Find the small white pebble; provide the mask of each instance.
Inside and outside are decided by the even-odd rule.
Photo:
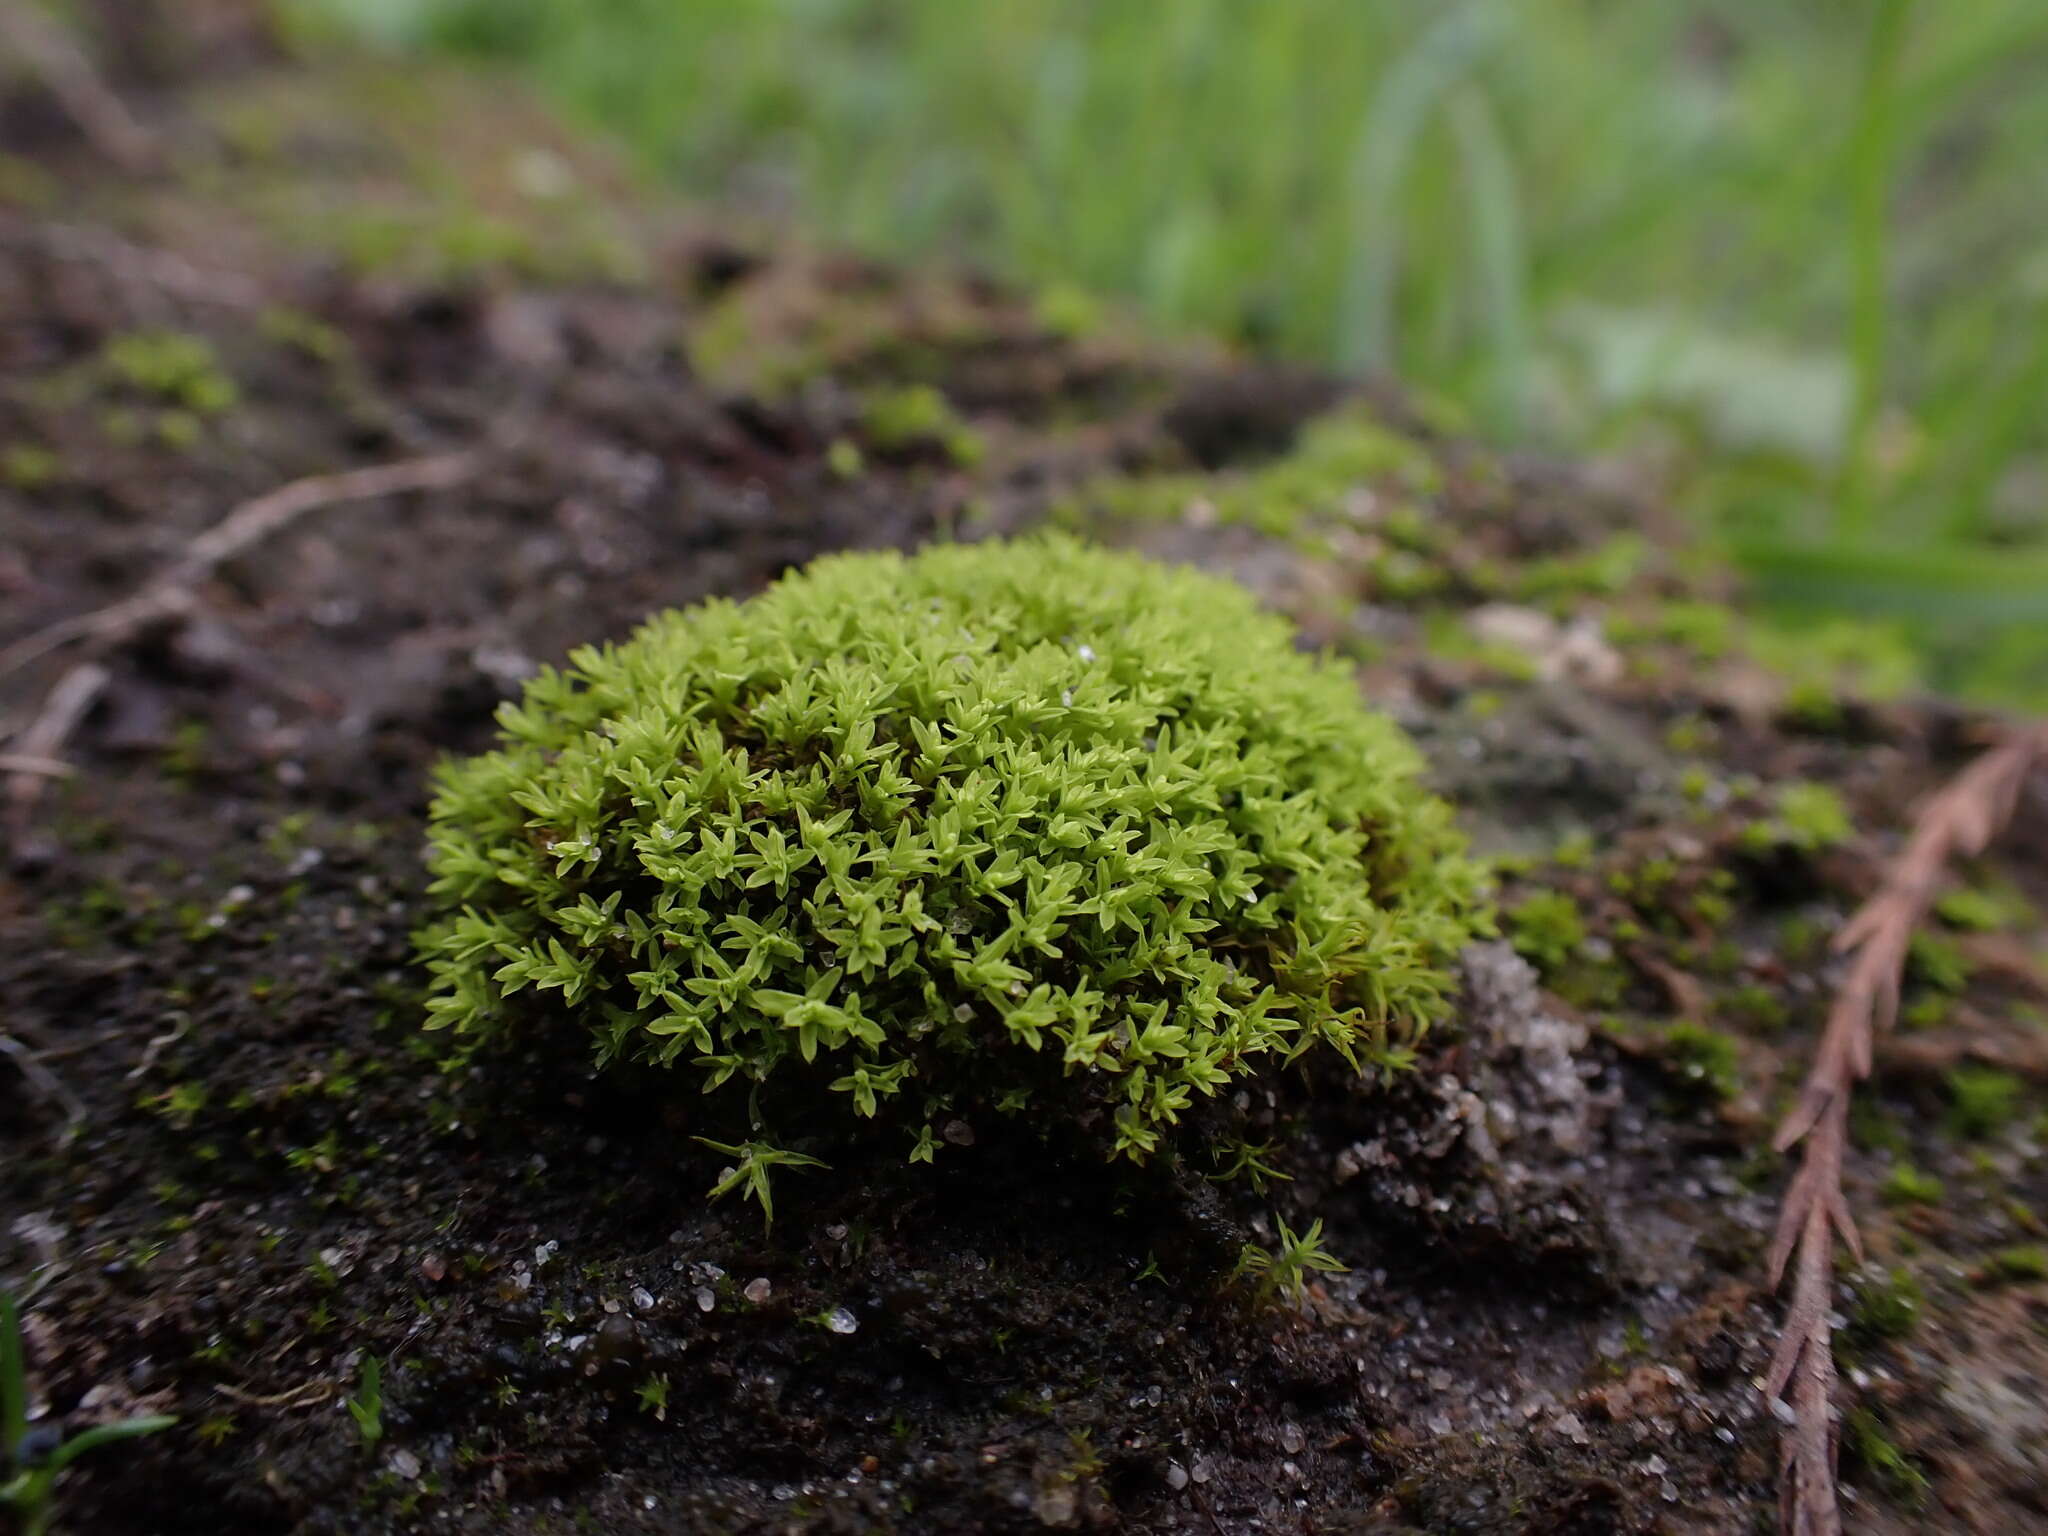
[[[841,1335],[851,1335],[858,1330],[858,1320],[848,1308],[840,1306],[831,1310],[827,1315],[825,1321],[827,1327],[831,1332]]]
[[[765,1277],[758,1277],[748,1282],[743,1291],[743,1295],[748,1302],[757,1305],[762,1304],[769,1300],[772,1294],[772,1283]]]

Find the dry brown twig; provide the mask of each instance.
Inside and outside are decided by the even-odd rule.
[[[1792,1415],[1781,1445],[1781,1526],[1791,1536],[1838,1536],[1842,1528],[1836,1488],[1835,1370],[1829,1317],[1835,1240],[1839,1237],[1860,1262],[1864,1250],[1842,1187],[1852,1087],[1870,1073],[1876,1036],[1890,1028],[1897,1014],[1903,969],[1912,936],[1943,883],[1950,859],[1976,855],[2009,822],[2033,766],[2048,759],[2048,724],[2043,722],[1986,752],[1923,803],[1908,840],[1879,887],[1837,935],[1833,947],[1851,958],[1798,1101],[1779,1128],[1774,1144],[1783,1152],[1804,1144],[1801,1163],[1785,1196],[1769,1262],[1773,1288],[1792,1270],[1792,1297],[1764,1390],[1771,1399],[1785,1398]]]
[[[76,40],[36,7],[21,0],[0,0],[0,44],[19,56],[97,150],[125,171],[142,174],[158,162],[157,144],[100,75]]]
[[[64,1138],[68,1141],[84,1124],[88,1116],[85,1104],[46,1063],[39,1054],[22,1041],[9,1034],[0,1033],[0,1054],[12,1060],[27,1082],[47,1099],[61,1108],[65,1116]]]
[[[66,645],[81,644],[86,654],[65,672],[14,745],[15,764],[6,770],[9,835],[18,841],[26,831],[33,809],[54,769],[62,766],[62,749],[111,678],[100,659],[158,622],[187,613],[196,601],[196,590],[217,568],[311,512],[340,504],[398,494],[448,488],[474,477],[484,459],[478,451],[464,450],[295,480],[243,503],[199,537],[169,566],[132,595],[100,609],[46,626],[0,651],[0,678]]]
[[[267,302],[263,286],[253,278],[236,271],[200,266],[175,251],[137,244],[104,229],[22,217],[0,209],[0,245],[42,254],[56,260],[89,264],[105,270],[116,284],[137,294],[159,296],[187,304],[216,306],[232,310],[258,310]]]

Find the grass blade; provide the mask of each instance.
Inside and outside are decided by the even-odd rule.
[[[1889,313],[1889,196],[1894,175],[1897,78],[1911,0],[1882,0],[1869,41],[1849,164],[1853,203],[1851,233],[1853,276],[1850,343],[1855,389],[1840,498],[1840,529],[1847,538],[1868,535],[1873,517],[1871,470],[1875,431],[1883,398]]]
[[[1350,181],[1350,260],[1337,339],[1337,363],[1350,370],[1382,369],[1392,365],[1394,349],[1393,297],[1398,274],[1401,227],[1399,196],[1427,116],[1443,93],[1462,76],[1498,31],[1499,10],[1481,0],[1473,0],[1429,26],[1394,64],[1368,106],[1356,134]]]
[[[54,1477],[79,1456],[102,1445],[158,1432],[176,1423],[176,1417],[171,1415],[151,1415],[92,1427],[63,1443],[49,1459],[48,1470]]]
[[[1801,545],[1756,541],[1737,545],[1738,557],[1765,598],[1826,608],[1851,609],[1870,615],[1985,624],[2008,624],[2048,621],[2048,551],[1833,543]]]
[[[1509,436],[1517,435],[1523,425],[1529,373],[1529,331],[1527,319],[1527,257],[1515,174],[1496,117],[1482,88],[1469,84],[1456,90],[1449,105],[1450,120],[1464,165],[1474,236],[1474,249],[1482,311],[1488,335],[1489,397],[1497,425]]]
[[[0,1454],[10,1458],[26,1429],[26,1383],[17,1304],[11,1291],[0,1289]]]

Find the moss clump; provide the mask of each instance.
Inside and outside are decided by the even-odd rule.
[[[1879,1269],[1866,1273],[1856,1284],[1856,1300],[1849,1319],[1850,1334],[1861,1344],[1867,1345],[1908,1336],[1917,1325],[1925,1303],[1924,1289],[1911,1271],[1903,1268]]]
[[[2001,1132],[2016,1119],[2020,1111],[2024,1082],[2014,1074],[1993,1068],[1958,1065],[1945,1076],[1951,1102],[1947,1118],[1950,1128],[1963,1137],[1980,1140]]]
[[[974,1106],[1107,1123],[1115,1152],[1142,1157],[1188,1105],[1266,1064],[1322,1047],[1357,1061],[1395,1066],[1446,995],[1445,962],[1476,922],[1479,881],[1442,804],[1417,786],[1418,756],[1394,724],[1362,707],[1350,673],[1297,654],[1288,628],[1231,583],[1058,539],[824,559],[743,606],[720,602],[655,617],[622,646],[583,649],[502,710],[503,749],[442,768],[432,812],[432,893],[445,913],[419,936],[433,975],[430,1022],[489,1042],[540,1022],[525,992],[559,992],[603,1061],[673,1066],[693,1088],[749,1085],[757,1118],[829,1086],[860,1116],[904,1119],[929,1157],[935,1123]]]
[[[1577,902],[1561,891],[1538,891],[1525,899],[1506,913],[1508,935],[1515,950],[1548,974],[1558,973],[1580,954],[1589,936]]]
[[[979,435],[960,418],[944,395],[927,383],[871,390],[861,403],[861,425],[868,441],[883,454],[899,454],[932,447],[956,465],[972,466],[981,460],[985,448]]]
[[[2002,932],[2030,926],[2038,919],[2027,897],[2009,882],[2001,880],[1985,885],[1960,886],[1943,893],[1935,903],[1935,912],[1949,928],[1969,932]]]
[[[56,479],[62,471],[62,464],[54,453],[37,445],[25,443],[13,443],[0,450],[0,482],[20,491],[30,492],[44,488]]]
[[[1880,1193],[1885,1204],[1893,1206],[1936,1206],[1942,1202],[1943,1187],[1939,1180],[1910,1163],[1902,1162],[1894,1166],[1884,1180]]]
[[[1613,596],[1631,586],[1649,555],[1649,544],[1637,533],[1618,534],[1583,553],[1529,559],[1510,568],[1489,573],[1493,579],[1482,584],[1503,596],[1529,603],[1556,603],[1593,596]]]
[[[128,388],[198,417],[215,416],[235,405],[240,395],[234,381],[223,369],[214,348],[202,337],[174,332],[129,332],[107,342],[102,359],[109,377]]]
[[[1920,686],[1920,659],[1913,646],[1896,625],[1843,618],[1789,628],[1761,620],[1750,624],[1746,639],[1749,653],[1786,683],[1785,711],[1796,721],[1828,729],[1839,723],[1845,699],[1892,700]]]
[[[1745,827],[1743,837],[1746,847],[1759,853],[1781,848],[1807,853],[1823,851],[1849,841],[1855,827],[1839,795],[1826,785],[1796,780],[1778,788],[1775,798],[1776,815]]]
[[[1778,993],[1768,986],[1752,983],[1733,988],[1722,1001],[1722,1010],[1727,1016],[1753,1030],[1774,1035],[1783,1030],[1789,1022],[1789,1009]]]
[[[1922,931],[1914,934],[1909,945],[1906,969],[1909,979],[1938,993],[1954,997],[1968,989],[1972,969],[1968,956],[1953,940],[1934,932]]]
[[[2018,1283],[2048,1280],[2048,1249],[2038,1244],[2008,1246],[1990,1254],[1975,1276],[1979,1284]]]
[[[1359,491],[1370,488],[1387,493],[1392,505],[1371,515],[1389,547],[1381,561],[1395,557],[1391,572],[1375,571],[1434,592],[1445,573],[1416,557],[1437,555],[1443,535],[1406,502],[1438,491],[1443,473],[1424,446],[1393,431],[1356,406],[1332,411],[1307,425],[1290,453],[1249,473],[1234,477],[1188,474],[1163,474],[1096,482],[1064,509],[1065,516],[1082,520],[1091,512],[1134,521],[1179,520],[1197,505],[1219,523],[1243,526],[1314,549],[1320,530],[1359,522]]]
[[[1923,1504],[1928,1487],[1927,1477],[1888,1436],[1878,1418],[1868,1410],[1859,1407],[1851,1410],[1846,1421],[1843,1442],[1852,1459],[1873,1475],[1891,1497],[1916,1510]]]
[[[1664,1031],[1664,1047],[1667,1058],[1681,1079],[1712,1099],[1726,1101],[1736,1098],[1742,1089],[1738,1043],[1731,1037],[1695,1022],[1682,1021],[1671,1025]]]

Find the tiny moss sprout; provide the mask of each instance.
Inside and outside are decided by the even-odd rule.
[[[1347,1267],[1321,1247],[1322,1221],[1316,1218],[1304,1233],[1295,1233],[1283,1219],[1275,1216],[1280,1244],[1271,1251],[1255,1243],[1244,1244],[1235,1273],[1236,1277],[1250,1280],[1257,1296],[1268,1303],[1282,1297],[1298,1309],[1314,1274],[1347,1273]]]
[[[357,1394],[346,1401],[347,1410],[357,1426],[362,1442],[367,1446],[374,1446],[382,1439],[384,1432],[382,1415],[381,1362],[372,1354],[366,1353],[362,1358],[360,1370],[360,1384]]]
[[[778,1166],[794,1168],[826,1166],[819,1159],[757,1142],[731,1144],[700,1137],[698,1141],[714,1150],[735,1158],[736,1162],[724,1170],[709,1192],[709,1198],[718,1199],[736,1190],[742,1190],[760,1206],[765,1225],[772,1225],[773,1209],[770,1170]]]
[[[0,1287],[0,1507],[13,1513],[21,1536],[44,1536],[52,1527],[53,1501],[58,1479],[74,1459],[100,1446],[157,1432],[177,1422],[173,1416],[153,1415],[97,1425],[66,1439],[59,1425],[29,1425],[26,1370],[16,1300],[11,1292]]]
[[[433,920],[418,937],[432,976],[429,1021],[476,1049],[562,1030],[587,1036],[599,1063],[665,1068],[706,1103],[702,1129],[730,1133],[743,1094],[749,1136],[710,1143],[735,1161],[717,1189],[743,1189],[768,1211],[769,1168],[814,1165],[762,1135],[778,1123],[893,1121],[909,1133],[912,1160],[927,1160],[979,1114],[1077,1126],[1113,1156],[1145,1159],[1193,1107],[1259,1070],[1322,1051],[1360,1067],[1398,1068],[1449,995],[1448,960],[1483,923],[1482,881],[1443,805],[1419,786],[1420,756],[1395,724],[1364,707],[1349,669],[1299,654],[1288,626],[1231,582],[1058,538],[826,558],[743,605],[721,602],[656,616],[624,644],[581,650],[501,711],[501,749],[442,767],[430,820]]]
[[[670,1390],[670,1379],[666,1373],[649,1374],[636,1389],[635,1394],[642,1412],[651,1413],[658,1422],[665,1422]]]

